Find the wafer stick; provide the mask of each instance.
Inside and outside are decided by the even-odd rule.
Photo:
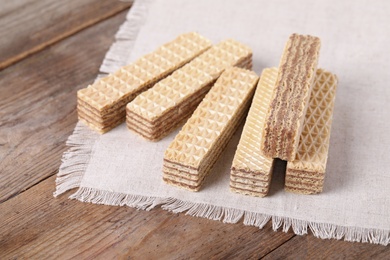
[[[294,160],[297,149],[308,102],[309,100],[319,56],[320,41],[317,37],[292,34],[286,45],[280,62],[277,80],[276,81],[276,87],[273,93],[271,104],[267,113],[266,122],[263,132],[263,138],[262,149],[264,154],[269,157],[290,161]]]
[[[84,115],[87,114],[95,120],[91,121],[86,117],[79,114],[79,117],[95,125],[96,130],[103,133],[114,127],[125,120],[124,109],[127,103],[134,99],[138,94],[153,86],[156,82],[165,77],[211,47],[211,41],[198,34],[193,32],[180,35],[174,40],[163,45],[153,52],[142,57],[131,64],[123,67],[116,72],[98,80],[94,83],[86,88],[79,90],[77,94],[79,107],[79,111],[84,110]],[[103,119],[111,118],[119,115],[122,120],[111,120],[107,124]],[[95,121],[101,121],[101,124],[95,124]]]
[[[175,138],[169,146],[164,155],[163,172],[163,179],[166,183],[184,188],[193,191],[199,190],[205,178],[227,144],[239,124],[243,119],[248,107],[259,77],[253,72],[238,68],[230,68],[223,73]]]
[[[262,73],[249,111],[241,137],[234,157],[231,169],[230,186],[230,190],[241,194],[264,197],[268,192],[273,166],[273,159],[265,156],[261,150],[262,134],[267,112],[271,101],[271,97],[274,89],[278,71],[278,68],[265,68]]]
[[[313,194],[322,192],[328,155],[330,135],[335,96],[337,84],[337,77],[333,74],[319,68],[317,71],[312,93],[305,118],[303,130],[300,138],[298,150],[294,161],[288,162],[287,166],[285,182],[285,190],[303,194]]]
[[[233,40],[226,40],[214,46],[180,69],[176,71],[170,76],[159,82],[152,88],[140,95],[127,105],[126,109],[127,113],[127,124],[129,129],[134,131],[146,138],[153,141],[157,141],[172,131],[184,120],[189,117],[216,80],[225,69],[234,65],[246,68],[251,67],[252,63],[252,53],[250,49],[244,45]]]

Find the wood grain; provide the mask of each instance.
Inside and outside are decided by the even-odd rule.
[[[256,259],[265,255],[293,236],[291,233],[273,232],[269,224],[262,230],[255,227],[249,227],[242,224],[225,224],[221,222],[186,216],[182,214],[173,214],[159,209],[155,209],[149,212],[136,210],[128,207],[116,207],[84,203],[68,200],[65,194],[56,199],[52,198],[55,176],[49,178],[25,192],[0,205],[0,259],[22,258],[29,259],[54,259],[58,257],[62,259],[91,259],[95,258],[104,259],[120,258],[135,259],[225,259],[233,258],[242,259]]]
[[[91,204],[68,200],[66,194],[55,199],[51,196],[56,187],[54,182],[62,154],[66,149],[65,142],[76,124],[76,91],[94,80],[106,51],[113,41],[113,36],[124,19],[127,12],[118,13],[122,4],[109,0],[94,1],[90,0],[76,1],[32,0],[10,1],[0,0],[0,65],[9,66],[0,73],[0,259],[94,259],[128,258],[133,259],[255,259],[263,257],[267,259],[301,258],[306,259],[390,259],[389,247],[332,240],[320,240],[311,235],[300,237],[291,233],[273,232],[269,223],[263,230],[238,224],[224,224],[220,222],[174,214],[158,209],[147,212],[125,207],[115,207]]]
[[[77,34],[0,72],[0,127],[1,131],[0,140],[0,202],[28,188],[42,180],[56,173],[60,163],[61,155],[66,150],[65,142],[71,133],[77,121],[76,108],[76,91],[92,82],[97,75],[99,67],[107,50],[114,40],[114,35],[125,18],[126,10],[112,18],[96,25]]]
[[[116,14],[128,8],[132,3],[119,1],[105,0],[96,1],[92,0],[69,0],[65,1],[45,0],[28,0],[10,1],[2,0],[0,6],[0,70],[32,54],[81,30]]]
[[[365,243],[357,243],[334,240],[324,240],[316,238],[312,234],[305,236],[295,236],[284,244],[267,255],[264,259],[390,259],[390,247]]]

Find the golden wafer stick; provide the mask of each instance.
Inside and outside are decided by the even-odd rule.
[[[300,139],[298,149],[295,160],[287,163],[285,183],[285,190],[287,191],[305,194],[313,194],[322,192],[323,188],[325,174],[328,155],[332,119],[337,82],[337,77],[333,74],[319,68],[316,73],[316,77],[305,118],[303,130]]]
[[[239,124],[243,119],[248,107],[259,77],[253,72],[238,68],[230,68],[223,73],[195,111],[169,146],[165,152],[164,157],[163,180],[169,184],[182,187],[194,191],[199,190],[203,181],[227,144]]]
[[[278,68],[266,68],[262,72],[245,124],[233,161],[231,168],[230,187],[232,191],[242,194],[258,196],[264,197],[268,192],[273,166],[273,159],[265,156],[261,150],[262,134],[267,112],[271,101],[271,97],[274,89],[278,71]]]
[[[77,94],[78,102],[78,111],[83,111],[79,114],[79,118],[94,126],[93,128],[99,132],[103,133],[113,128],[125,120],[125,115],[124,111],[126,104],[132,100],[140,93],[151,87],[157,82],[185,64],[211,47],[211,41],[198,34],[193,32],[180,35],[174,40],[163,45],[154,51],[140,58],[129,65],[123,67],[114,73],[98,80],[94,83],[86,88],[79,90]],[[113,120],[114,117],[121,117],[117,120]]]

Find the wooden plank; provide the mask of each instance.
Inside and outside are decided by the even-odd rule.
[[[311,234],[306,236],[296,236],[264,257],[264,259],[390,259],[390,247],[388,247],[366,243],[357,243],[334,240],[324,240],[317,238]]]
[[[112,42],[114,34],[124,19],[125,11],[118,15],[77,34],[0,72],[0,201],[4,201],[0,206],[0,259],[25,258],[111,258],[115,256],[133,258],[157,258],[161,259],[182,258],[258,258],[264,256],[268,258],[288,257],[301,258],[371,258],[386,259],[390,258],[388,247],[366,244],[342,242],[333,240],[321,240],[311,236],[297,237],[291,233],[273,232],[268,224],[263,230],[252,227],[246,227],[241,224],[224,224],[219,222],[169,213],[159,209],[149,212],[139,211],[126,207],[113,207],[69,201],[64,195],[55,200],[52,196],[55,187],[53,174],[57,172],[62,152],[66,149],[65,141],[72,131],[77,120],[75,108],[76,104],[75,95],[77,89],[84,87],[95,78],[99,66],[105,53]],[[0,20],[4,18],[4,9],[10,16],[22,8],[30,8],[39,1],[23,0],[25,7],[17,5],[18,1],[5,1],[0,11]],[[1,37],[0,46],[5,42],[5,37]]]
[[[66,1],[48,0],[23,0],[19,1],[2,1],[0,12],[0,70],[32,54],[81,30],[116,14],[128,8],[132,3],[119,1],[105,0],[96,1],[92,0],[70,0]]]
[[[210,259],[233,258],[244,259],[261,257],[292,237],[292,233],[273,232],[269,224],[262,230],[255,227],[249,227],[242,224],[225,224],[221,222],[186,216],[182,214],[173,214],[159,209],[155,209],[149,212],[125,207],[115,207],[91,204],[70,200],[64,195],[54,199],[52,195],[55,177],[53,176],[30,189],[0,205],[0,259],[41,259],[61,257],[61,259],[91,259],[97,257],[101,259],[111,259],[115,257],[134,259]]]
[[[127,11],[124,11],[117,15],[77,34],[0,72],[0,169],[0,202],[28,188],[55,173],[59,166],[62,153],[66,150],[65,142],[71,133],[77,121],[76,106],[76,91],[92,82],[97,75],[99,67],[107,50],[114,40],[114,35],[125,18]]]

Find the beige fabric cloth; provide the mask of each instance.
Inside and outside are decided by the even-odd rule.
[[[151,209],[159,204],[167,210],[234,223],[243,218],[245,224],[261,227],[271,219],[275,230],[282,226],[285,231],[292,227],[296,234],[306,234],[309,227],[315,236],[376,243],[387,245],[390,241],[390,175],[386,163],[390,156],[390,138],[388,134],[390,127],[390,89],[388,85],[390,81],[390,53],[387,48],[390,44],[390,3],[385,1],[357,1],[351,2],[332,0],[313,1],[203,0],[192,1],[172,0],[148,0],[135,3],[117,35],[117,40],[108,53],[102,65],[102,72],[110,72],[152,50],[183,32],[196,31],[216,42],[228,38],[233,38],[251,46],[254,53],[254,70],[259,74],[264,67],[277,66],[285,42],[290,34],[294,32],[319,36],[323,40],[319,66],[337,74],[339,79],[327,172],[323,194],[309,196],[286,193],[283,189],[283,175],[278,171],[273,178],[270,194],[264,198],[247,197],[229,192],[229,171],[241,129],[234,136],[200,192],[194,193],[166,185],[162,180],[162,168],[163,152],[178,131],[156,143],[149,142],[127,130],[124,124],[106,134],[99,136],[80,123],[68,142],[70,149],[64,156],[57,180],[56,196],[71,188],[80,187],[72,197],[81,201],[114,205],[125,205],[145,209]]]

